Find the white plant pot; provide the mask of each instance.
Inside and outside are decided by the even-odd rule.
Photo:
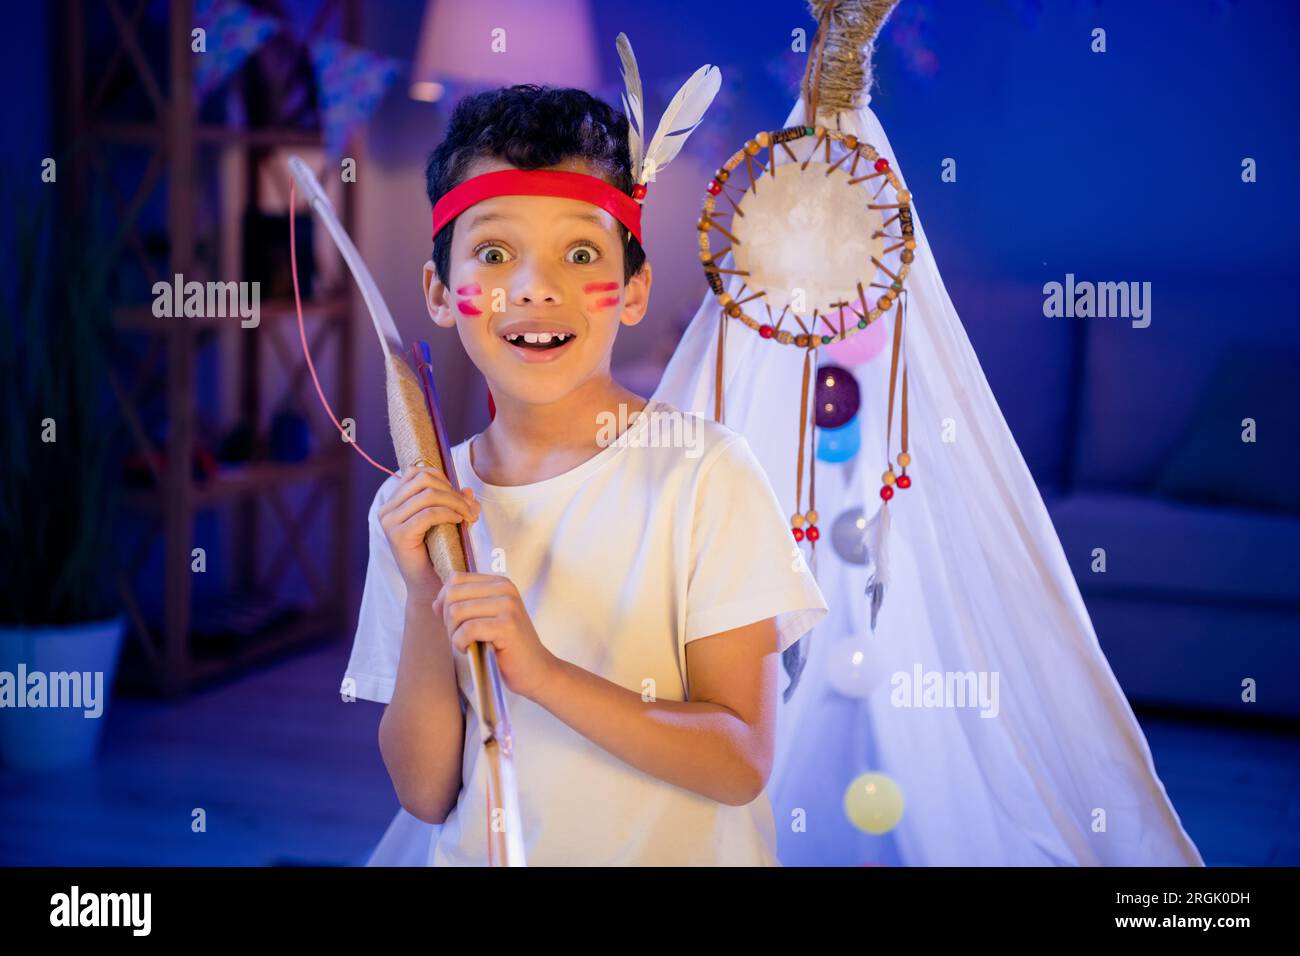
[[[48,628],[0,628],[0,764],[10,769],[45,770],[84,766],[94,760],[108,711],[108,703],[125,634],[125,620],[120,617],[108,620]],[[34,696],[43,681],[44,700]],[[81,675],[74,680],[59,675]]]

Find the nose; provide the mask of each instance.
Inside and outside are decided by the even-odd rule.
[[[540,262],[525,263],[523,268],[516,270],[513,300],[515,305],[557,305],[562,303],[560,284]]]

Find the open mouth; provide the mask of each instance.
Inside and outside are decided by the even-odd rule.
[[[562,348],[574,340],[576,336],[572,333],[552,332],[530,332],[526,333],[513,333],[501,336],[507,343],[518,348],[529,351],[552,351]]]

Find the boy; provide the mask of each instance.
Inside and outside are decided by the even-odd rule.
[[[485,779],[470,706],[472,687],[464,651],[474,639],[492,643],[506,684],[525,848],[529,864],[775,865],[775,822],[764,790],[773,760],[779,654],[828,613],[825,600],[804,563],[770,484],[744,438],[723,425],[625,390],[609,374],[617,328],[641,321],[648,307],[652,273],[640,241],[627,118],[584,92],[528,85],[471,96],[460,103],[427,168],[428,196],[435,209],[435,244],[423,276],[428,312],[438,326],[456,329],[466,352],[489,384],[497,412],[486,430],[451,449],[463,495],[430,469],[413,469],[382,484],[370,513],[370,561],[348,674],[360,696],[387,704],[380,726],[380,748],[402,806],[420,820],[442,825],[429,854],[432,865],[487,862]],[[481,572],[439,581],[424,551],[423,536],[436,523],[464,520]],[[658,441],[662,421],[674,422],[672,442]]]

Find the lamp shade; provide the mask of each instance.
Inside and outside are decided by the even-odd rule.
[[[528,83],[589,89],[599,85],[599,61],[595,45],[595,33],[589,0],[493,0],[489,3],[460,0],[427,0],[411,81],[410,96],[430,102],[441,99],[449,83],[486,87]]]

